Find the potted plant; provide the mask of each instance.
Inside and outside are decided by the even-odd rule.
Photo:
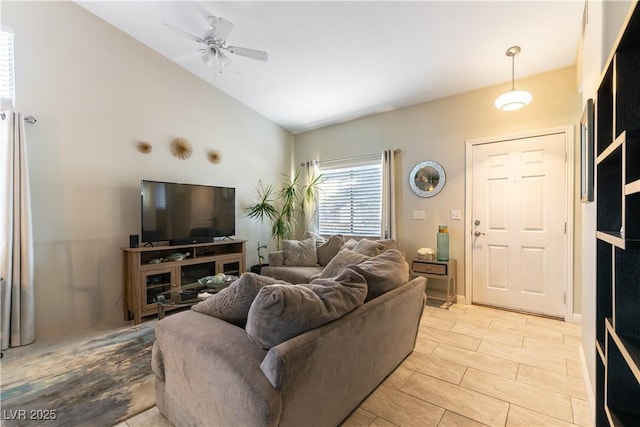
[[[261,252],[262,249],[266,249],[268,245],[263,245],[258,241],[257,247],[258,259],[258,264],[250,266],[250,270],[251,272],[256,274],[260,274],[261,272],[262,267],[267,266],[268,266],[268,264],[264,262],[264,257]]]
[[[300,179],[300,171],[299,169],[291,179],[284,174],[285,178],[280,189],[276,193],[272,185],[264,186],[261,180],[257,189],[256,202],[246,209],[246,213],[249,218],[259,219],[262,223],[267,218],[272,224],[271,234],[276,242],[276,249],[281,250],[281,241],[293,235],[298,224],[298,219],[303,209],[304,204],[310,204],[315,202],[319,184],[321,183],[322,175],[312,176],[307,184],[301,186]]]

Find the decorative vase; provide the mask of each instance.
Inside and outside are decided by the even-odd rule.
[[[445,224],[438,227],[437,242],[437,261],[449,261],[449,239],[448,228]]]

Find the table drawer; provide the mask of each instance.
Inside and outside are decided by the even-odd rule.
[[[441,275],[447,276],[447,264],[436,264],[420,262],[413,262],[413,265],[412,265],[414,273],[425,273]]]

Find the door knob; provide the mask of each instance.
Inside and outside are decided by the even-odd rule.
[[[476,231],[472,234],[474,234],[474,236],[478,237],[482,235],[484,235],[486,234],[478,231]]]

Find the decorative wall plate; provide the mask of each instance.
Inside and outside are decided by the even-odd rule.
[[[179,137],[174,139],[171,143],[171,153],[176,157],[180,159],[187,159],[191,156],[192,152],[192,147],[188,140],[184,138]]]
[[[213,164],[217,164],[220,163],[221,159],[221,153],[217,150],[210,150],[207,154],[208,161]]]
[[[149,142],[143,141],[139,141],[137,145],[137,148],[139,152],[146,154],[151,152],[152,150],[152,146]]]

